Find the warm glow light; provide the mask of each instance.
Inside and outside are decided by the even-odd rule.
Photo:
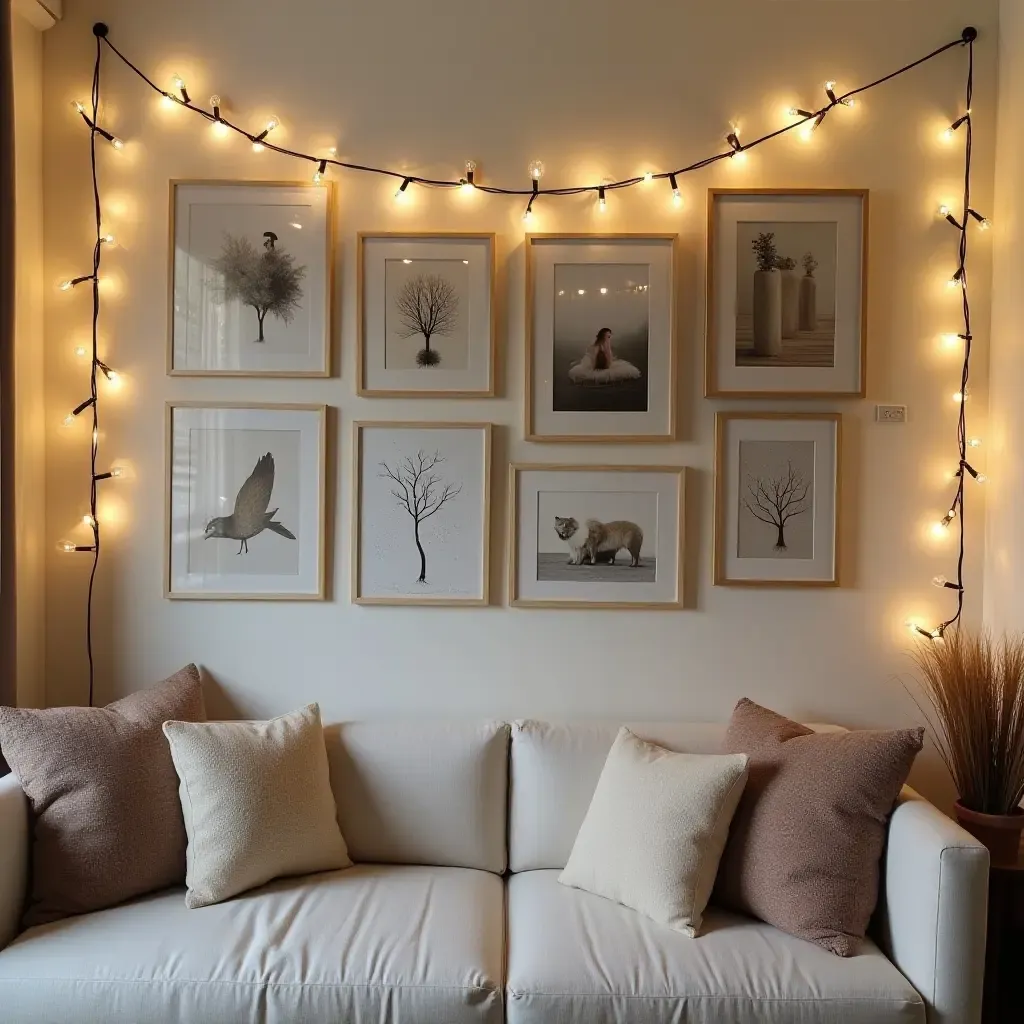
[[[85,110],[85,106],[82,102],[78,100],[74,100],[71,105],[75,109],[78,114],[84,114]]]
[[[944,204],[939,207],[938,213],[940,217],[945,218],[949,216],[951,212],[950,207]]]
[[[186,86],[184,81],[179,74],[174,74],[172,77],[172,81],[176,88],[180,90],[185,90]]]
[[[531,222],[533,217],[532,210],[528,209],[522,214],[522,220],[527,223]]]
[[[475,190],[474,185],[467,181],[463,181],[460,187],[460,192],[464,195],[472,194]]]
[[[58,285],[59,289],[63,291],[67,291],[71,290],[74,286],[73,281],[69,280],[64,280]]]
[[[653,182],[654,178],[654,174],[650,171],[646,171],[643,175],[643,181],[645,184],[649,184]]]
[[[167,108],[172,108],[178,105],[172,97],[168,94],[163,94],[160,101],[162,107]]]
[[[227,136],[230,130],[229,130],[228,126],[221,121],[216,121],[211,124],[211,129],[214,135],[220,138]]]
[[[940,575],[933,578],[932,581],[933,586],[940,588],[945,588],[945,586],[948,581],[945,576]]]
[[[87,514],[82,517],[82,523],[86,526],[92,528],[96,526],[96,520],[91,514]]]
[[[732,159],[738,164],[745,164],[747,160],[747,153],[742,150],[733,152]]]
[[[806,142],[812,141],[815,133],[814,122],[808,122],[803,124],[799,130],[799,135],[802,140]]]
[[[108,233],[101,236],[101,241],[107,245],[112,246],[116,244],[116,238],[112,233]]]
[[[252,146],[253,152],[258,154],[264,152],[265,148],[262,143],[254,142]]]
[[[680,190],[677,188],[673,189],[672,202],[674,207],[681,208],[683,204],[683,199]]]
[[[988,481],[988,476],[983,473],[978,473],[974,480],[979,484],[983,484]]]
[[[943,538],[947,536],[948,530],[948,523],[944,524],[941,522],[935,522],[931,529],[932,535],[937,538]]]
[[[578,294],[582,296],[583,295],[585,294],[585,289],[578,289]]]
[[[541,161],[537,160],[529,163],[528,171],[531,177],[535,180],[539,180],[544,175],[544,165]]]
[[[74,353],[77,358],[84,358],[88,355],[87,350],[84,346],[78,346],[74,349]]]
[[[266,125],[266,129],[268,132],[277,129],[280,125],[279,119],[275,116],[271,116],[268,120]]]
[[[74,425],[76,417],[73,414],[69,413],[64,418],[62,421],[63,426],[70,427]]]
[[[403,203],[409,199],[406,191],[410,183],[410,179],[406,178],[395,193],[394,196],[396,202]]]
[[[403,264],[407,265],[412,263],[412,259],[403,259]]]
[[[953,398],[954,402],[959,403],[964,402],[968,400],[970,396],[969,392],[958,391],[953,394]]]
[[[124,468],[120,466],[112,467],[110,471],[113,478],[122,478],[124,475]]]
[[[988,231],[991,227],[991,221],[987,218],[983,218],[979,223],[979,229],[983,231]]]
[[[600,287],[600,292],[602,295],[607,294],[608,290],[607,287]]]
[[[74,553],[76,550],[76,546],[73,542],[64,540],[58,543],[58,550],[64,553]]]
[[[110,143],[114,149],[120,151],[124,149],[124,142],[119,138],[115,136],[111,138]]]
[[[942,343],[946,348],[953,349],[959,347],[962,340],[958,334],[954,333],[944,333],[941,337]]]
[[[982,444],[982,440],[977,437],[970,437],[966,442],[967,446],[974,448],[980,447]]]

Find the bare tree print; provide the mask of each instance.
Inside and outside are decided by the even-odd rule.
[[[437,365],[442,359],[436,349],[431,349],[431,339],[436,336],[446,336],[451,334],[458,323],[459,307],[459,297],[456,287],[448,280],[438,275],[420,275],[406,282],[395,300],[398,314],[405,332],[398,335],[404,339],[422,334],[425,347],[417,353],[417,364],[422,367]]]
[[[809,510],[811,504],[808,500],[810,484],[789,460],[786,470],[775,476],[747,477],[748,496],[742,499],[743,506],[757,519],[778,529],[775,550],[786,550],[785,527],[789,520]]]
[[[421,524],[461,492],[462,484],[444,483],[437,469],[446,460],[437,451],[430,456],[419,450],[415,456],[406,456],[392,468],[385,462],[380,463],[381,472],[377,476],[390,480],[395,486],[390,490],[399,507],[404,509],[413,520],[414,537],[420,560],[420,570],[417,582],[425,584],[427,567],[426,556],[420,533]]]
[[[213,267],[223,275],[223,300],[227,302],[236,299],[256,310],[259,331],[256,343],[265,342],[264,322],[267,315],[272,314],[287,324],[293,319],[303,293],[301,283],[306,271],[305,266],[295,266],[293,255],[275,246],[279,236],[267,230],[262,252],[247,238],[226,234],[221,254],[213,263]]]

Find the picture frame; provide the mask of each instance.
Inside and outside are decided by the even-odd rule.
[[[309,182],[220,180],[171,180],[170,185],[169,217],[167,373],[176,377],[329,377],[334,326],[335,184],[315,185]]]
[[[509,603],[514,608],[578,608],[618,610],[672,610],[683,606],[685,526],[685,468],[677,466],[591,466],[540,464],[519,464],[510,466],[509,497]]]
[[[357,394],[366,397],[467,398],[494,397],[497,356],[496,235],[492,233],[388,232],[360,232],[357,237]]]
[[[677,356],[676,323],[676,234],[527,234],[525,243],[526,337],[524,412],[526,440],[536,442],[581,443],[669,443],[676,435]]]
[[[705,396],[731,398],[863,398],[866,393],[869,223],[869,191],[865,189],[712,189],[708,193],[705,365]]]
[[[492,426],[488,423],[400,421],[358,422],[353,425],[352,601],[362,605],[411,605],[481,607],[490,605],[490,563]]]
[[[274,404],[171,401],[165,407],[166,457],[164,595],[170,599],[243,600],[321,600],[325,599],[327,406],[316,404]]]
[[[839,587],[840,516],[842,481],[842,417],[840,413],[720,411],[716,417],[714,580],[715,586]]]

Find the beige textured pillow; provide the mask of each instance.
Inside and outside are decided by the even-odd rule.
[[[199,725],[168,720],[163,727],[180,781],[179,794],[188,838],[186,906],[193,909],[217,903],[280,876],[304,874],[352,866],[337,822],[319,708],[315,704],[266,722],[222,722]]]
[[[559,881],[623,904],[692,938],[698,934],[732,818],[747,779],[746,755],[702,755],[672,752],[641,739],[622,727],[610,751],[585,818]]]

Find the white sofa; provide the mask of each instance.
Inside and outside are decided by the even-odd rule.
[[[613,723],[348,723],[326,729],[339,819],[356,867],[347,871],[279,881],[215,907],[187,911],[181,890],[158,893],[115,908],[15,934],[27,880],[29,818],[16,780],[0,779],[0,1023],[5,1024],[298,1024],[470,1024],[612,1024],[792,1022],[975,1024],[980,1018],[989,858],[984,848],[909,789],[893,815],[884,867],[885,888],[871,942],[855,958],[843,959],[759,922],[710,908],[703,936],[691,940],[613,903],[557,884],[617,728]],[[665,723],[633,725],[639,734],[676,749],[714,752],[722,736],[722,726]]]

